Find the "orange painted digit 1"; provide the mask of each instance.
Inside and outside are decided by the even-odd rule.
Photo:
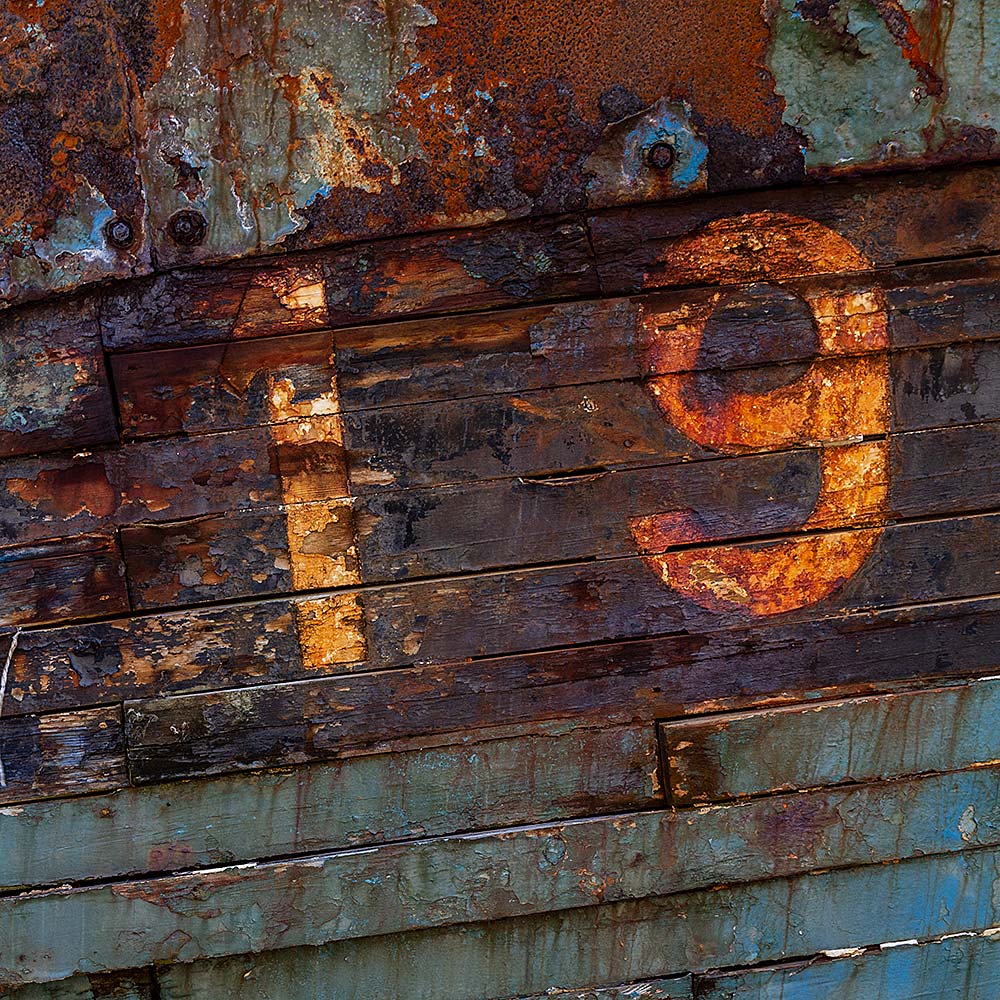
[[[820,481],[818,500],[799,537],[768,542],[697,547],[695,543],[711,541],[694,511],[674,511],[631,520],[632,534],[648,565],[671,587],[710,609],[743,608],[757,616],[774,615],[812,604],[833,593],[861,567],[881,535],[888,501],[888,452],[889,408],[886,304],[880,289],[807,295],[803,297],[812,314],[819,355],[794,382],[766,392],[700,394],[693,374],[706,323],[722,293],[681,321],[654,314],[642,317],[650,348],[645,362],[654,375],[647,384],[663,414],[693,442],[729,455],[805,444],[819,449]],[[780,284],[796,274],[867,270],[871,263],[844,238],[814,221],[769,212],[713,222],[683,242],[671,255],[670,270],[691,281]]]

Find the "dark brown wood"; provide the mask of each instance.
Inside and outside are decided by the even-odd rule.
[[[340,500],[217,515],[174,524],[127,527],[121,533],[123,553],[133,604],[137,608],[177,605],[293,591],[326,589],[360,583],[351,501]]]
[[[799,227],[797,219],[813,220],[844,237],[875,266],[889,266],[905,262],[990,252],[1000,243],[1000,214],[995,209],[1000,180],[991,168],[926,173],[917,180],[907,176],[889,176],[827,186],[723,196],[655,207],[644,206],[593,215],[590,224],[603,291],[613,293],[690,282],[694,271],[705,284],[714,280],[713,261],[704,259],[700,245],[687,237],[712,221],[766,212],[793,218],[785,229],[791,236]],[[818,272],[805,247],[792,235],[785,255],[789,276]],[[754,281],[754,247],[747,243],[745,280]],[[749,233],[759,229],[759,221],[751,220],[745,228]]]
[[[1000,608],[994,600],[857,614],[787,625],[772,624],[599,646],[586,646],[534,654],[352,675],[324,681],[257,688],[247,692],[194,695],[129,704],[126,715],[133,778],[154,781],[333,757],[354,748],[393,745],[405,740],[443,733],[460,740],[462,732],[530,726],[554,718],[592,725],[614,724],[803,698],[825,690],[884,690],[895,681],[982,673],[995,667],[995,645],[1000,635]]]
[[[125,573],[116,538],[105,534],[53,540],[27,546],[0,549],[0,625],[13,626],[125,613],[130,607],[125,584]]]
[[[12,661],[4,710],[5,715],[62,709],[170,692],[257,685],[339,673],[366,660],[365,625],[359,597],[345,593],[328,597],[275,600],[73,626],[21,632]]]
[[[341,250],[319,252],[277,262],[246,263],[225,268],[202,268],[171,272],[107,294],[101,306],[101,327],[105,346],[113,350],[223,341],[277,333],[290,333],[399,314],[444,313],[555,298],[592,295],[599,290],[585,223],[578,220],[562,218],[533,220],[494,227],[485,241],[479,232],[466,230],[369,243]]]
[[[4,781],[0,783],[0,803],[22,802],[59,795],[106,791],[120,787],[127,783],[120,706],[111,706],[63,714],[25,716],[0,719],[0,759]]]
[[[60,303],[31,306],[5,312],[0,317],[0,457],[104,444],[118,440],[111,390],[108,386],[94,302],[80,299]]]

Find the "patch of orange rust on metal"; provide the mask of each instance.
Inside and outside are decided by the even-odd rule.
[[[367,654],[363,612],[358,593],[344,593],[299,602],[295,606],[295,617],[304,669],[323,672],[329,668],[364,661]]]
[[[757,393],[730,392],[707,377],[700,380],[689,372],[652,377],[648,386],[662,413],[693,442],[730,454],[797,445],[819,446],[820,497],[801,532],[846,528],[857,530],[773,542],[666,551],[672,547],[710,541],[695,517],[678,510],[631,520],[632,534],[648,565],[670,586],[712,609],[743,607],[755,615],[773,615],[811,604],[831,595],[860,568],[881,536],[880,526],[888,506],[889,367],[886,304],[879,289],[804,296],[814,317],[820,354],[797,379],[774,390]],[[696,280],[780,282],[804,270],[862,270],[868,263],[844,238],[817,223],[769,212],[713,222],[688,239],[681,258],[696,268]],[[646,370],[694,368],[710,305],[685,326],[672,325],[666,337],[656,335],[664,327],[655,316],[645,320],[649,345]],[[863,349],[874,353],[843,357]]]
[[[576,113],[590,123],[601,121],[601,97],[615,89],[627,88],[646,106],[662,97],[687,100],[710,124],[727,125],[752,134],[772,136],[780,125],[781,105],[765,66],[768,35],[759,0],[709,0],[681,0],[669,8],[652,9],[640,0],[628,0],[599,7],[542,0],[515,3],[511,0],[491,4],[488,18],[475,0],[451,0],[431,6],[437,22],[422,29],[419,39],[419,56],[426,67],[427,83],[450,73],[450,90],[461,107],[473,102],[461,100],[493,78],[507,81],[510,87],[526,91],[548,85],[572,89]],[[559,113],[551,96],[547,103],[550,113]],[[637,44],[636,26],[642,24],[642,44]]]

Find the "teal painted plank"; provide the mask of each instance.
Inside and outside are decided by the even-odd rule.
[[[999,766],[885,786],[863,786],[757,800],[699,810],[638,813],[395,844],[285,861],[220,868],[161,878],[27,894],[0,899],[0,939],[9,944],[0,955],[0,984],[25,979],[59,979],[71,974],[331,942],[338,940],[592,906],[596,903],[653,897],[722,884],[785,877],[838,865],[858,865],[1000,843]],[[729,938],[696,938],[711,950]],[[879,878],[877,866],[866,869],[857,878]],[[652,972],[685,971],[686,964]]]
[[[863,954],[772,969],[754,970],[699,980],[697,992],[698,1000],[995,1000],[1000,994],[1000,939],[994,933],[867,951]]]
[[[154,1000],[153,980],[145,969],[116,975],[75,976],[60,982],[30,985],[9,991],[0,991],[0,996],[8,997],[12,1000]]]
[[[693,1000],[693,977],[685,975],[620,985],[593,988],[564,990],[557,987],[551,988],[544,993],[517,1000]]]
[[[360,757],[304,768],[121,790],[115,794],[49,801],[0,809],[0,890],[200,867],[493,827],[533,823],[644,807],[662,799],[657,780],[657,751],[654,726],[565,731],[566,727],[552,725],[544,732],[505,740],[477,741],[470,738],[455,746]]]
[[[966,853],[775,880],[737,887],[593,907],[560,913],[383,937],[167,968],[160,974],[161,1000],[213,1000],[234,995],[244,1000],[283,1000],[302,996],[314,1000],[347,1000],[375,995],[420,1000],[486,1000],[543,992],[553,985],[570,988],[594,984],[627,982],[690,970],[700,971],[811,956],[823,950],[860,946],[889,940],[924,939],[965,929],[980,930],[997,924],[1000,906],[992,891],[1000,872],[1000,856],[995,851]]]
[[[661,725],[664,759],[668,762],[670,791],[675,804],[718,801],[749,795],[950,770],[1000,759],[1000,679],[988,678],[961,685],[894,694],[733,713]]]

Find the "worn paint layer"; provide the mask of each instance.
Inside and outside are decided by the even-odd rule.
[[[834,170],[985,159],[995,155],[1000,34],[988,0],[944,4],[935,0],[712,2],[673,0],[654,9],[632,0],[597,11],[559,2],[493,3],[488,18],[472,0],[257,1],[253,0],[11,0],[0,15],[0,140],[8,195],[0,221],[0,299],[6,300],[198,259],[218,259],[334,241],[712,190],[765,186]]]

